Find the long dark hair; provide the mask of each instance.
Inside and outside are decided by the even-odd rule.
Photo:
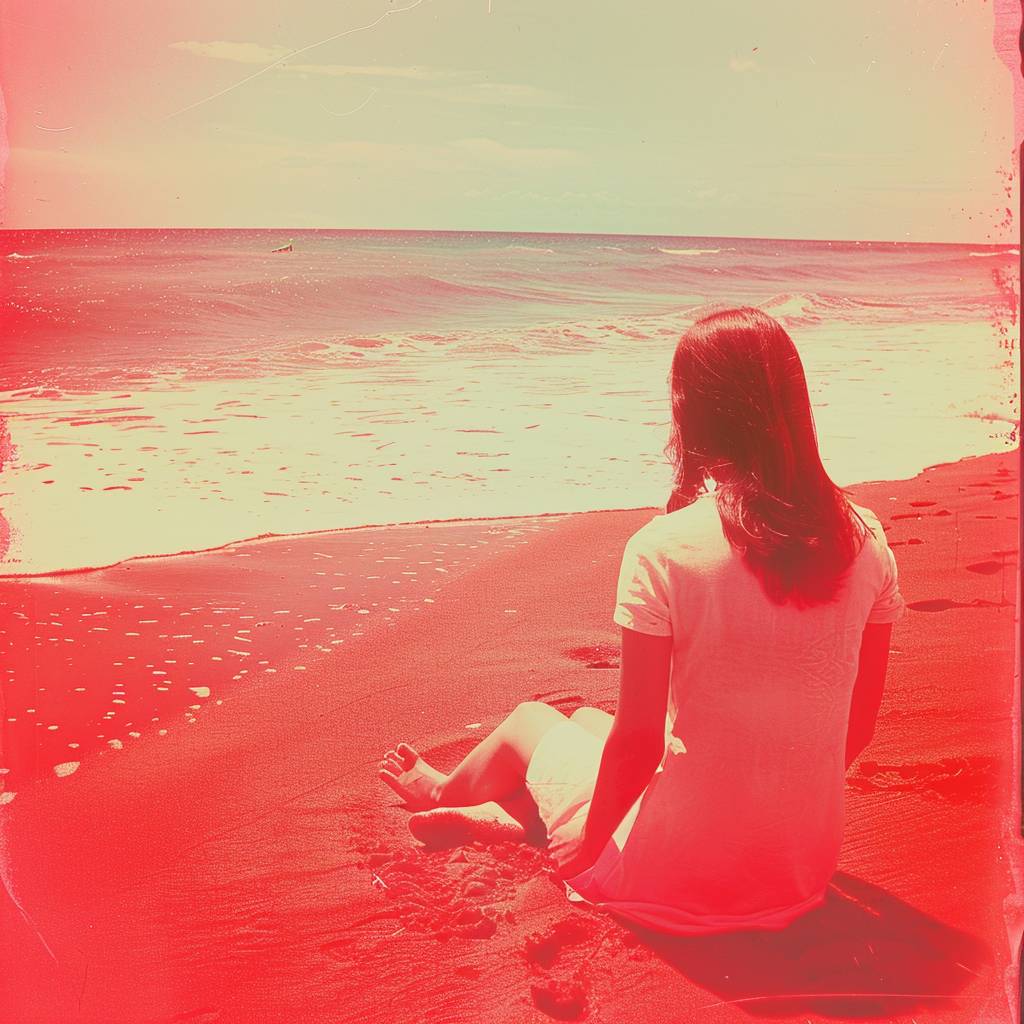
[[[699,318],[678,342],[671,368],[672,428],[665,450],[674,467],[674,486],[666,512],[685,507],[706,489],[709,476],[718,482],[714,495],[725,537],[758,577],[767,596],[776,604],[790,603],[803,607],[834,600],[844,575],[865,538],[867,527],[822,466],[803,366],[791,338],[778,322],[756,307],[721,309]]]

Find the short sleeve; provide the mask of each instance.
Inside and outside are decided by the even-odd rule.
[[[867,623],[893,623],[902,617],[905,611],[906,605],[898,587],[898,571],[893,553],[882,535],[877,534],[879,541],[880,552],[883,564],[883,575],[881,587],[867,619]]]
[[[630,538],[625,547],[619,573],[614,620],[619,625],[641,633],[660,636],[672,636],[668,595],[668,584],[664,569],[655,552],[650,550],[649,535],[642,530]]]

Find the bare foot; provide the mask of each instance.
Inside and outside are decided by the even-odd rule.
[[[396,749],[388,750],[380,764],[379,777],[403,799],[412,810],[424,810],[438,806],[439,787],[446,781],[447,776],[428,764],[409,744],[401,743]]]
[[[526,839],[526,829],[497,803],[488,803],[471,807],[454,808],[440,807],[413,814],[409,820],[409,827],[414,837],[432,848],[448,848],[467,844],[474,841],[491,842],[511,841],[520,843]]]

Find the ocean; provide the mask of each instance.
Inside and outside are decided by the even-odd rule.
[[[1017,251],[1003,246],[662,237],[435,232],[139,229],[4,232],[0,252],[3,337],[0,359],[1,573],[36,574],[107,565],[135,556],[200,550],[247,538],[371,525],[664,505],[668,491],[668,368],[680,332],[711,303],[758,304],[786,325],[804,358],[825,465],[839,484],[911,476],[925,466],[1010,447],[1018,415]]]

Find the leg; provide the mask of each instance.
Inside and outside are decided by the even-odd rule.
[[[523,702],[447,776],[426,763],[411,746],[402,744],[387,753],[381,764],[380,777],[412,806],[422,809],[434,807],[466,807],[518,797],[523,790],[526,769],[533,753],[546,731],[566,720],[560,712],[541,702]]]
[[[528,840],[542,844],[546,841],[546,828],[538,813],[536,805],[524,785],[509,797],[497,801],[505,811],[521,824]],[[594,707],[585,706],[579,708],[568,717],[572,721],[604,743],[611,729],[614,719],[612,715]]]
[[[541,739],[552,728],[566,720],[564,715],[549,705],[535,701],[523,702],[450,773],[441,789],[438,803],[445,806],[467,806],[493,800],[498,801],[511,797],[523,790],[526,772],[530,760]]]
[[[449,848],[477,841],[488,842],[527,842],[542,846],[547,838],[545,826],[539,815],[536,805],[526,788],[522,788],[499,802],[493,801],[470,807],[437,807],[413,813],[408,822],[411,834],[430,848]]]
[[[606,740],[614,720],[613,716],[608,713],[596,708],[583,706],[572,713],[569,719],[597,737],[602,742]]]

